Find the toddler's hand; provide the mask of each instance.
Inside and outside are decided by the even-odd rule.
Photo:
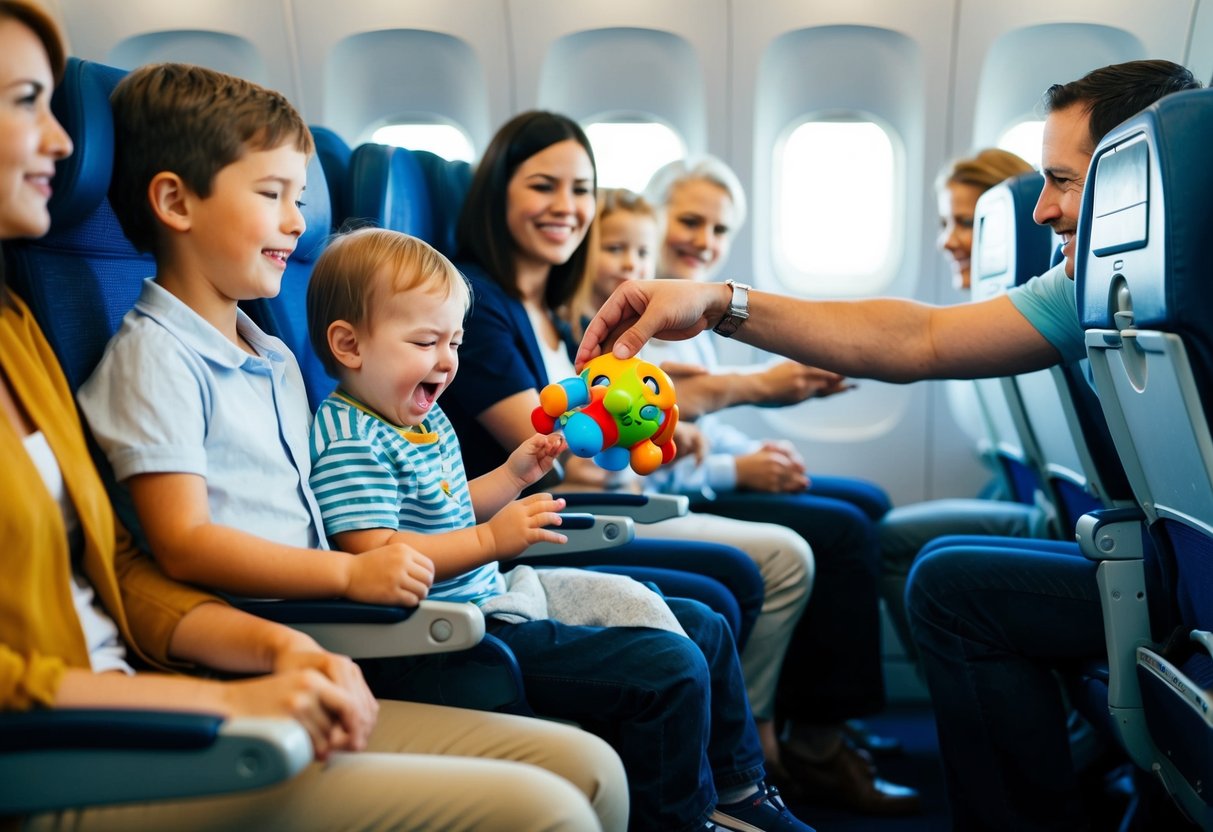
[[[558,433],[547,435],[537,433],[521,444],[509,457],[506,463],[506,469],[517,482],[520,491],[540,480],[553,466],[557,458],[564,448],[564,436]]]
[[[546,493],[538,493],[509,503],[481,527],[491,538],[487,544],[498,558],[507,558],[519,555],[530,545],[540,542],[565,543],[567,539],[566,535],[543,527],[561,524],[561,518],[558,512],[565,507],[565,501]]]
[[[401,543],[391,543],[351,557],[345,598],[365,603],[414,606],[424,599],[433,583],[435,570],[432,560],[412,547]]]

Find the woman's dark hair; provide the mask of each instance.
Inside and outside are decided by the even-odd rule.
[[[563,115],[542,111],[529,111],[516,116],[500,128],[490,143],[476,169],[457,226],[458,259],[475,261],[512,297],[519,298],[514,260],[516,246],[507,224],[507,196],[508,184],[519,166],[528,159],[552,145],[571,139],[579,143],[587,154],[595,171],[593,183],[596,189],[596,171],[592,149],[584,132],[576,122]],[[567,262],[552,267],[545,291],[545,302],[549,309],[556,309],[569,301],[576,289],[586,268],[589,246],[588,233]]]

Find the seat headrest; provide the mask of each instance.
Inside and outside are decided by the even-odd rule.
[[[1080,319],[1086,328],[1134,327],[1166,330],[1213,343],[1209,325],[1213,311],[1210,247],[1213,242],[1213,161],[1208,150],[1208,137],[1213,134],[1213,90],[1191,90],[1168,95],[1109,133],[1095,150],[1085,190],[1078,230],[1076,272]]]
[[[433,238],[429,242],[447,257],[454,259],[457,255],[457,228],[460,214],[470,186],[473,172],[471,165],[463,161],[451,161],[427,151],[414,151],[413,155],[424,173],[428,187],[432,212]]]
[[[345,192],[345,187],[348,176],[352,151],[348,144],[335,132],[330,129],[318,126],[310,126],[316,150],[316,154],[323,169],[327,183],[331,208],[330,224],[334,226],[339,225],[348,217],[348,198]]]
[[[58,162],[49,207],[53,228],[60,230],[74,226],[89,216],[106,198],[112,173],[114,150],[114,129],[109,97],[114,88],[127,73],[123,70],[72,57],[68,61],[64,76],[52,99],[52,110],[73,141],[74,151],[70,156]]]
[[[380,227],[405,233],[429,241],[433,235],[432,217],[428,189],[424,176],[412,152],[402,148],[373,144],[364,144],[353,151],[348,182],[351,213],[347,220],[355,222],[368,221]]]
[[[291,256],[291,261],[312,262],[318,257],[331,233],[332,215],[329,191],[326,174],[321,161],[317,153],[309,161],[307,172],[307,186],[302,198],[303,205],[302,212],[306,222],[306,230],[297,243],[295,253]]]
[[[975,299],[992,296],[1043,273],[1050,267],[1052,236],[1050,228],[1035,224],[1032,214],[1043,183],[1043,177],[1034,170],[1008,179],[986,191],[978,200],[974,217],[972,272]]]

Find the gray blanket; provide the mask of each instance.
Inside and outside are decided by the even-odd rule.
[[[505,574],[508,591],[479,605],[485,615],[514,623],[549,619],[576,626],[627,627],[646,627],[665,630],[685,636],[685,632],[663,599],[649,588],[629,577],[572,568],[550,568],[536,569],[521,564]]]

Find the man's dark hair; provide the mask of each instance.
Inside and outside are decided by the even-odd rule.
[[[1113,128],[1165,96],[1177,91],[1201,88],[1201,84],[1186,67],[1164,60],[1139,60],[1108,66],[1092,71],[1078,80],[1049,87],[1042,98],[1046,114],[1076,105],[1083,105],[1089,116],[1089,130],[1092,149]]]

